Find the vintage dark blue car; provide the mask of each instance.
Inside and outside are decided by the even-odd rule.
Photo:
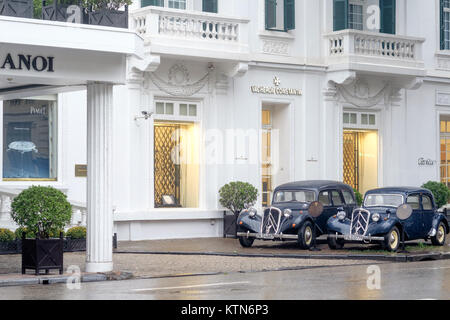
[[[340,182],[330,181],[305,181],[289,183],[279,186],[274,190],[271,208],[265,208],[263,214],[259,215],[255,208],[244,209],[237,218],[238,237],[240,244],[244,247],[251,247],[255,239],[268,240],[296,240],[301,248],[307,249],[312,246],[314,237],[327,233],[326,225],[328,218],[335,215],[339,212],[346,212],[350,214],[356,207],[355,195],[351,187]],[[316,220],[316,234],[314,234],[314,219],[311,213],[310,207],[319,203],[323,210]]]
[[[390,187],[377,189],[368,191],[365,195],[363,206],[354,210],[351,214],[339,214],[330,218],[327,223],[328,234],[328,244],[331,249],[338,249],[344,246],[345,241],[355,241],[367,243],[377,242],[382,244],[384,248],[390,251],[397,251],[401,242],[402,232],[404,231],[405,240],[431,239],[434,245],[444,245],[449,231],[448,221],[444,215],[437,211],[433,194],[428,189],[405,187]],[[405,221],[404,209],[410,210]]]

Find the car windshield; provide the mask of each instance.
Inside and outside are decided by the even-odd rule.
[[[365,197],[364,206],[366,207],[383,206],[394,207],[396,208],[403,204],[403,196],[400,194],[370,194]]]
[[[276,203],[297,202],[304,202],[308,203],[316,201],[315,196],[315,192],[313,191],[303,190],[289,191],[283,190],[277,192],[274,197],[274,202]]]

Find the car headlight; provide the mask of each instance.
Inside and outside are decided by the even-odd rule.
[[[291,209],[285,209],[283,212],[284,216],[287,218],[291,217],[292,211]]]
[[[248,209],[249,215],[252,219],[253,218],[255,217],[257,213],[257,209],[253,207],[252,207]]]
[[[380,214],[378,213],[374,213],[372,216],[372,221],[377,222],[380,220]]]
[[[341,221],[345,220],[346,216],[346,212],[342,211],[340,211],[339,213],[338,211],[337,218]]]

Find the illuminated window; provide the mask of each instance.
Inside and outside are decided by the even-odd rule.
[[[56,96],[46,96],[44,97],[38,97],[4,101],[3,106],[3,179],[9,179],[31,180],[38,179],[57,179],[57,100]]]
[[[441,182],[445,184],[450,187],[450,120],[445,119],[441,119],[440,124],[440,156],[441,160],[440,165],[440,170]]]

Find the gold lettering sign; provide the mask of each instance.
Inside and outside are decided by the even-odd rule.
[[[274,87],[262,86],[251,86],[251,92],[254,93],[264,94],[279,95],[300,96],[302,95],[302,90],[293,88],[280,88],[281,82],[279,78],[275,77],[273,81],[273,82],[275,86]]]
[[[87,165],[75,165],[75,177],[87,177]]]

